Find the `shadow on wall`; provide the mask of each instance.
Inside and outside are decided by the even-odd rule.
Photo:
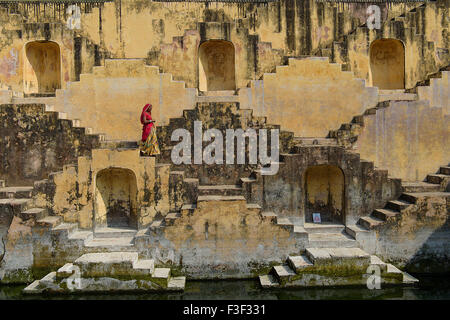
[[[61,68],[60,49],[57,43],[49,41],[34,41],[26,44],[25,48],[27,60],[25,63],[24,73],[24,91],[27,93],[54,93],[56,89],[61,89]]]
[[[372,42],[370,46],[370,69],[372,85],[377,87],[380,89],[405,89],[405,51],[403,43],[401,41],[394,39],[380,39]]]
[[[312,222],[313,220],[312,213],[320,213],[322,222],[330,222],[343,223],[345,222],[344,211],[344,198],[345,192],[344,175],[342,171],[339,167],[330,165],[317,165],[308,168],[305,174],[305,187],[306,193],[305,222]]]
[[[116,168],[110,168],[99,171],[96,178],[95,205],[95,227],[128,227],[137,228],[137,184],[135,174],[130,169]]]
[[[227,90],[236,90],[235,77],[235,49],[232,42],[221,40],[210,40],[202,43],[199,48],[199,90],[202,91]]]
[[[450,274],[450,217],[447,213],[447,218],[444,224],[440,227],[432,232],[426,241],[406,264],[405,268],[408,272],[415,273],[427,273]]]

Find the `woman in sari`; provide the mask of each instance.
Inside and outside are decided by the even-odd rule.
[[[156,127],[154,124],[155,120],[152,119],[151,113],[152,105],[150,104],[146,104],[143,109],[141,115],[140,120],[143,127],[142,138],[140,144],[141,155],[150,156],[159,155],[160,153],[159,145],[157,140],[156,131]]]

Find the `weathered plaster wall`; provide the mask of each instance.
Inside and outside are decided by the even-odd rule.
[[[404,81],[405,73],[405,54],[402,42],[398,40],[388,39],[382,39],[373,41],[370,48],[370,66],[372,85],[377,87],[380,89],[404,89],[405,87]]]
[[[324,58],[306,58],[304,59],[289,59],[289,65],[278,67],[276,73],[270,74],[265,74],[263,80],[252,81],[250,88],[240,89],[239,97],[242,108],[252,108],[256,116],[267,116],[270,122],[279,124],[286,130],[293,131],[296,136],[311,137],[325,137],[330,129],[338,129],[341,123],[348,122],[356,115],[362,113],[368,108],[376,106],[378,99],[378,89],[366,87],[364,79],[356,79],[351,72],[342,72],[339,65],[330,63]]]
[[[402,18],[383,25],[380,30],[364,28],[359,28],[352,34],[345,38],[343,42],[334,44],[333,57],[335,62],[347,64],[356,76],[367,79],[371,85],[375,85],[371,79],[370,60],[370,45],[375,41],[381,39],[397,39],[403,43],[405,50],[405,88],[412,88],[429,74],[435,73],[441,68],[447,66],[450,58],[449,54],[448,17],[448,2],[444,0],[439,0],[432,3],[427,3],[425,7],[416,9],[415,13],[408,13]]]
[[[38,91],[36,87],[36,73],[30,64],[30,58],[34,61],[32,56],[27,56],[27,45],[36,41],[46,41],[51,40],[54,44],[58,46],[59,53],[59,57],[53,59],[55,64],[55,69],[61,69],[58,73],[58,79],[52,79],[50,83],[59,83],[60,87],[65,88],[66,82],[76,79],[75,70],[74,52],[75,48],[73,31],[68,30],[64,25],[52,23],[25,23],[17,22],[13,25],[6,20],[6,25],[0,31],[0,81],[8,85],[13,91],[24,91],[27,93],[33,93]],[[39,67],[42,73],[43,67],[47,68],[49,66],[48,61]],[[9,17],[0,15],[0,19],[7,19]],[[89,61],[88,55],[86,55],[87,61]]]
[[[235,48],[231,42],[220,40],[209,40],[209,41],[202,43],[199,48],[199,90],[203,91],[224,90],[236,90],[235,73]]]
[[[420,196],[415,200],[415,204],[403,210],[399,216],[378,228],[373,231],[375,236],[371,242],[374,246],[371,252],[376,254],[385,261],[388,261],[400,267],[405,268],[408,272],[431,273],[448,273],[450,266],[450,226],[449,222],[450,202],[450,196],[443,197],[435,195],[425,196]]]
[[[136,241],[146,255],[161,261],[167,260],[180,266],[190,276],[197,278],[224,278],[249,277],[257,275],[261,266],[267,266],[272,262],[285,259],[289,253],[298,252],[302,245],[291,235],[289,231],[274,225],[271,221],[262,219],[257,211],[246,209],[246,200],[225,202],[217,201],[211,201],[199,202],[195,211],[191,212],[185,211],[173,224]],[[156,251],[167,254],[164,258],[158,257]]]
[[[54,214],[63,216],[64,220],[68,222],[78,222],[81,229],[106,226],[106,214],[104,206],[104,199],[98,194],[107,189],[114,191],[116,201],[123,188],[124,181],[114,181],[110,179],[103,180],[100,174],[106,170],[120,170],[132,173],[135,177],[135,181],[129,183],[135,186],[130,185],[130,194],[135,193],[135,199],[130,208],[134,213],[129,227],[137,227],[141,228],[147,226],[157,214],[164,215],[168,213],[170,205],[168,190],[169,172],[169,165],[155,165],[155,158],[139,157],[139,151],[135,149],[126,150],[94,149],[91,157],[79,157],[77,166],[66,167],[60,172],[50,177],[49,181],[36,186],[33,198],[38,206],[48,207]],[[50,194],[49,190],[54,190]]]
[[[66,27],[67,21],[74,18],[62,7],[49,5],[44,10],[43,5],[17,6],[20,13],[28,18],[29,23],[24,26],[40,23],[40,29],[45,30],[54,28],[65,29],[59,33],[70,42],[69,56],[62,47],[62,58],[63,68],[67,64],[68,72],[63,72],[62,87],[67,82],[77,78],[80,72],[88,72],[94,64],[98,65],[100,56],[105,55],[116,58],[148,58],[149,64],[161,66],[163,72],[173,73],[174,79],[186,81],[188,87],[198,87],[198,47],[202,41],[214,39],[231,40],[236,48],[236,78],[238,87],[246,86],[249,80],[257,80],[265,72],[273,72],[275,66],[282,64],[283,55],[295,56],[309,54],[316,49],[330,44],[359,25],[364,24],[367,17],[366,9],[369,4],[358,3],[341,5],[337,4],[284,0],[267,4],[251,4],[195,3],[173,2],[169,3],[129,0],[118,0],[102,4],[85,6],[81,11],[81,29],[74,30],[81,38],[74,38],[73,32]],[[24,43],[20,36],[23,22],[20,15],[1,12],[0,16],[8,27],[4,37],[8,43],[2,48],[3,66],[8,72],[8,84],[12,85],[23,77],[15,65],[22,65],[16,52],[22,50]],[[382,22],[398,15],[405,10],[413,8],[418,4],[391,4],[381,6]],[[28,40],[50,40],[58,42],[62,46],[63,41],[58,41],[58,36],[50,32],[45,38],[39,39],[33,37]],[[17,79],[9,78],[17,74]]]
[[[136,178],[131,170],[116,168],[103,169],[98,173],[96,178],[95,201],[96,226],[121,227],[137,227],[137,205],[136,200],[137,191]]]
[[[430,103],[430,107],[436,107],[443,108],[443,113],[450,116],[450,71],[443,71],[440,78],[434,78],[430,79],[430,86],[421,86],[417,87],[418,100],[428,100]]]
[[[105,133],[109,139],[138,140],[141,135],[142,126],[139,119],[143,107],[147,102],[152,104],[152,117],[157,120],[156,126],[166,124],[170,117],[180,117],[184,109],[192,108],[194,104],[195,89],[185,89],[185,83],[178,81],[173,81],[170,74],[161,74],[156,67],[146,66],[142,59],[120,59],[118,60],[105,60],[105,66],[94,68],[93,74],[81,74],[81,81],[69,83],[67,90],[57,91],[55,108],[68,114],[70,118],[80,119],[83,126],[90,127],[97,133]]]
[[[98,145],[98,136],[86,135],[84,128],[73,127],[71,120],[59,119],[57,112],[44,112],[44,105],[33,104],[23,105],[5,104],[0,106],[0,176],[9,185],[31,185],[33,181],[45,178],[50,172],[60,170],[64,165],[76,162],[77,156],[88,154],[92,148]]]
[[[433,107],[426,101],[420,100],[418,101],[392,101],[387,108],[379,108],[374,115],[368,115],[364,117],[364,127],[356,143],[358,151],[362,158],[373,161],[378,168],[388,169],[391,176],[409,181],[423,180],[427,174],[434,173],[438,167],[447,164],[450,158],[449,138],[450,134],[450,117],[444,113],[443,108]]]
[[[322,165],[309,167],[305,174],[306,200],[305,221],[309,222],[313,221],[312,213],[321,213],[321,217],[322,221],[327,222],[331,221],[341,223],[344,221],[344,192],[345,186],[343,173],[339,168],[332,166]]]
[[[27,93],[54,93],[56,89],[61,89],[61,63],[60,50],[57,43],[49,41],[34,41],[26,44],[25,49],[25,54],[26,56],[24,78],[24,91]]]
[[[251,190],[259,193],[255,200],[264,210],[276,212],[280,216],[293,218],[299,225],[303,225],[305,221],[308,222],[307,194],[308,182],[306,175],[309,168],[317,166],[332,166],[342,170],[344,180],[343,195],[342,222],[346,225],[355,224],[361,216],[369,215],[373,210],[384,206],[387,201],[397,198],[401,192],[400,180],[388,178],[388,172],[383,170],[375,170],[372,163],[360,160],[359,155],[349,152],[337,147],[310,146],[308,147],[296,147],[295,154],[285,155],[281,158],[284,163],[280,167],[277,175],[260,176],[257,182],[253,185]]]

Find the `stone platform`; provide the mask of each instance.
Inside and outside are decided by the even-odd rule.
[[[138,252],[103,252],[101,253],[90,253],[82,255],[72,263],[67,263],[56,271],[48,274],[40,280],[35,281],[24,289],[23,292],[28,294],[51,293],[74,293],[97,292],[152,291],[183,291],[185,286],[186,277],[172,277],[170,268],[156,268],[153,259],[138,259]]]

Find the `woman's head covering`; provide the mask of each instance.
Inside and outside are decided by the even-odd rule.
[[[141,115],[140,119],[142,124],[144,123],[144,117],[145,113],[150,113],[151,116],[151,111],[152,105],[150,104],[146,104],[143,109]],[[148,107],[150,110],[147,112]]]

